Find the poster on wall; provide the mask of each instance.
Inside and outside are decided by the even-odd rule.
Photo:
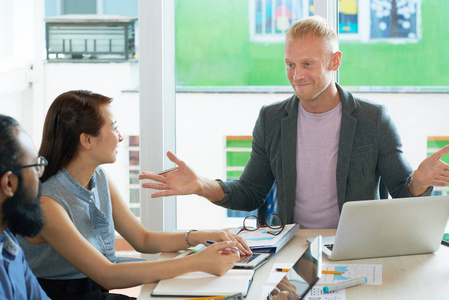
[[[370,16],[371,20],[370,33],[370,39],[383,38],[417,38],[417,18],[418,0],[371,0],[370,5]]]

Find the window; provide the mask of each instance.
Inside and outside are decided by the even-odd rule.
[[[412,0],[401,1],[397,0],[371,0],[370,7],[370,15],[371,19],[370,34],[371,39],[383,38],[394,39],[398,38],[409,39],[417,39],[417,24],[418,0]]]
[[[62,3],[62,7],[63,13],[61,14],[96,14],[97,12],[97,0],[63,0]]]
[[[121,59],[125,60],[134,58],[136,53],[135,44],[135,23],[138,18],[132,18],[120,16],[88,16],[84,15],[78,16],[68,15],[66,16],[48,17],[45,19],[46,23],[46,43],[47,59],[71,59],[108,60],[106,61]]]
[[[249,19],[250,23],[251,41],[260,42],[283,42],[285,33],[294,21],[312,14],[309,9],[313,4],[313,0],[250,0],[250,15]]]
[[[353,0],[339,0],[339,31],[341,40],[366,41],[370,40],[374,41],[385,40],[398,42],[399,41],[414,41],[418,38],[419,10],[419,0],[371,0],[367,1]],[[285,33],[292,23],[296,20],[313,14],[314,8],[314,0],[250,0],[249,16],[251,41],[256,42],[265,42],[276,43],[283,42]]]
[[[339,0],[339,34],[357,34],[359,31],[359,27],[358,22],[359,18],[358,13],[358,0]]]
[[[135,17],[138,15],[138,0],[45,0],[45,13],[46,17],[63,15],[74,14],[104,15],[111,15]]]
[[[437,0],[424,1],[412,0],[395,0],[385,1],[372,0],[368,1],[358,1],[357,11],[358,33],[340,34],[340,49],[343,53],[342,65],[339,71],[339,80],[342,85],[355,87],[359,90],[370,91],[425,91],[423,92],[446,90],[449,82],[449,73],[446,67],[449,61],[444,49],[449,48],[449,40],[443,37],[448,36],[448,27],[441,22],[446,15],[449,7],[447,1]],[[346,7],[340,5],[340,10]],[[347,9],[347,11],[354,11],[354,9]]]
[[[343,41],[370,41],[374,42],[378,41],[401,42],[416,42],[419,37],[418,32],[418,19],[420,6],[418,0],[371,0],[367,1],[351,0],[339,0],[339,27],[340,39]]]

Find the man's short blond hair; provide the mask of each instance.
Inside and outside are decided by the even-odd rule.
[[[314,38],[323,38],[328,44],[332,52],[338,51],[338,41],[337,34],[335,30],[327,21],[327,20],[319,16],[313,16],[297,20],[289,29],[286,34],[286,40],[296,40],[305,38],[309,33],[313,34]]]

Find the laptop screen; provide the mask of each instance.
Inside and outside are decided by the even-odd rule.
[[[299,296],[299,299],[302,299],[316,283],[320,279],[321,275],[322,265],[321,240],[321,236],[317,236],[310,244],[306,250],[290,269],[287,273],[283,280],[285,279],[295,286],[296,292]]]

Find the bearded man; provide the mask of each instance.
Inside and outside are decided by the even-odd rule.
[[[37,157],[37,151],[29,135],[23,130],[15,119],[0,114],[0,248],[1,252],[0,259],[0,299],[50,299],[42,289],[27,263],[23,252],[15,238],[15,234],[26,236],[34,236],[39,233],[43,225],[43,219],[40,207],[39,192],[40,183],[39,178],[42,174],[47,163],[44,157]]]

